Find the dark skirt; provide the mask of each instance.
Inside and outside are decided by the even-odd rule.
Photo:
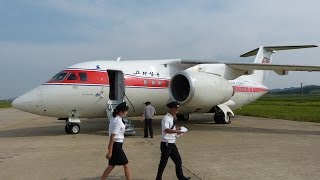
[[[114,141],[113,146],[112,155],[110,159],[109,160],[109,165],[123,165],[128,164],[128,161],[126,156],[122,148],[123,143],[115,142]]]

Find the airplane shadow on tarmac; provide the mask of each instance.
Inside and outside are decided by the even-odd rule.
[[[23,137],[44,136],[63,136],[70,135],[65,133],[64,126],[65,128],[65,122],[63,121],[56,121],[45,127],[45,124],[40,124],[43,126],[31,127],[19,127],[13,129],[1,130],[0,133],[0,138],[9,137]],[[108,134],[106,128],[107,130],[107,123],[105,119],[89,119],[81,122],[81,130],[79,134],[89,134],[104,135],[104,136]]]
[[[250,127],[250,123],[247,125],[227,124],[214,124],[212,120],[205,117],[200,119],[198,118],[190,118],[190,120],[185,122],[178,122],[178,126],[185,126],[191,131],[214,131],[246,133],[256,133],[279,134],[284,134],[307,135],[320,135],[320,131],[296,130],[285,129],[269,128],[264,128]],[[67,135],[64,130],[65,123],[57,121],[53,123],[60,125],[55,125],[36,127],[24,127],[12,129],[4,130],[0,130],[0,138],[11,137],[22,137],[45,136],[65,136]],[[108,122],[104,119],[90,119],[82,121],[80,134],[82,134],[108,136],[107,127],[108,129]],[[130,138],[141,138],[143,135],[143,123],[138,120],[133,121],[135,128],[136,132],[136,136],[130,136]],[[156,118],[153,123],[154,135],[160,135],[160,123],[161,119]]]
[[[77,135],[66,134],[64,129],[65,125],[65,121],[56,121],[54,122],[50,122],[49,126],[44,126],[47,124],[41,124],[41,126],[37,125],[35,127],[31,127],[30,128],[30,124],[28,124],[29,127],[19,127],[1,130],[0,131],[0,138],[17,137],[26,137],[49,136],[75,136]],[[81,129],[79,134],[97,135],[104,136],[108,136],[108,123],[105,118],[101,118],[97,119],[87,119],[82,121],[80,125],[81,125]],[[135,129],[136,131],[136,136],[129,136],[132,138],[140,138],[140,136],[143,136],[142,123],[137,121],[137,125]]]

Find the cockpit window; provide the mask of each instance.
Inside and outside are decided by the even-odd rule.
[[[71,73],[67,79],[68,80],[77,80],[77,78],[76,74],[72,73]]]
[[[87,81],[87,74],[83,72],[80,72],[79,74],[81,82],[82,81]]]
[[[67,72],[59,72],[59,73],[52,77],[53,78],[49,81],[59,81],[64,79],[67,74]]]

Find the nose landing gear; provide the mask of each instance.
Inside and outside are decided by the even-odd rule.
[[[76,123],[73,123],[67,122],[65,128],[65,132],[68,134],[78,134],[80,131],[80,125]]]
[[[65,132],[68,134],[78,134],[80,131],[80,124],[81,122],[79,118],[72,117],[68,117],[70,118],[66,119]]]

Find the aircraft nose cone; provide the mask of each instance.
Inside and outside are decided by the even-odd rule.
[[[13,107],[17,109],[19,109],[19,108],[21,104],[21,99],[20,101],[19,97],[15,99],[14,99],[11,104],[12,106]]]
[[[41,106],[42,106],[42,93],[40,89],[36,88],[22,95],[17,98],[12,102],[12,106],[17,109],[24,111],[33,113],[38,114]]]

